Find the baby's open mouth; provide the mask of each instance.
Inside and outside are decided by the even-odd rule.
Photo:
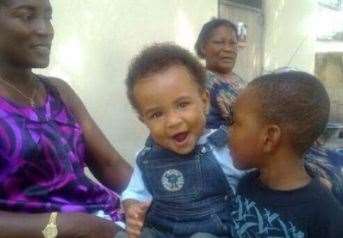
[[[176,142],[181,143],[187,138],[188,134],[187,132],[181,132],[183,133],[179,133],[173,136],[173,138]]]

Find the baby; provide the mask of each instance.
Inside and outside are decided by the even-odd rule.
[[[233,167],[227,146],[227,132],[225,128],[205,130],[206,116],[209,105],[209,98],[205,84],[206,78],[204,70],[200,63],[186,50],[176,45],[165,43],[151,46],[147,48],[136,57],[130,67],[127,79],[127,89],[129,100],[136,111],[140,120],[146,125],[150,132],[150,136],[146,143],[145,148],[137,155],[137,161],[131,181],[122,198],[127,221],[127,230],[129,237],[138,237],[145,221],[141,237],[229,237],[230,209],[227,205],[233,194],[239,178],[243,174]],[[151,205],[147,211],[148,205],[151,200]]]

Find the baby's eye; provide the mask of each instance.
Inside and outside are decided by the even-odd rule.
[[[162,112],[156,112],[152,113],[149,117],[151,119],[156,119],[162,116]]]
[[[187,102],[182,102],[178,103],[177,107],[178,105],[178,108],[185,108],[186,107],[191,103]]]

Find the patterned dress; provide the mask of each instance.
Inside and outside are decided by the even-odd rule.
[[[20,106],[0,96],[0,210],[35,213],[56,211],[67,212],[80,212],[95,213],[102,210],[115,221],[119,219],[119,200],[116,193],[92,181],[84,174],[85,160],[85,143],[80,126],[62,101],[58,91],[44,79],[40,79],[46,89],[47,93],[44,105],[38,107]]]
[[[216,129],[223,125],[228,127],[228,123],[232,120],[231,110],[231,106],[237,97],[240,90],[244,88],[247,84],[236,74],[232,72],[232,77],[228,80],[224,80],[214,73],[210,71],[207,71],[207,87],[209,91],[210,95],[210,108],[209,113],[207,119],[207,123],[206,127],[212,129]]]

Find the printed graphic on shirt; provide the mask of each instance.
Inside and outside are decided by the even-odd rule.
[[[232,234],[234,238],[277,238],[305,238],[304,233],[296,228],[291,222],[287,221],[283,221],[277,213],[274,213],[264,208],[257,207],[255,202],[249,200],[240,196],[237,196],[234,201],[235,209],[231,214],[233,219],[233,225],[231,228]]]
[[[174,192],[181,190],[184,184],[184,177],[182,173],[178,170],[174,169],[170,169],[163,173],[161,180],[162,184],[165,189],[169,191]]]

